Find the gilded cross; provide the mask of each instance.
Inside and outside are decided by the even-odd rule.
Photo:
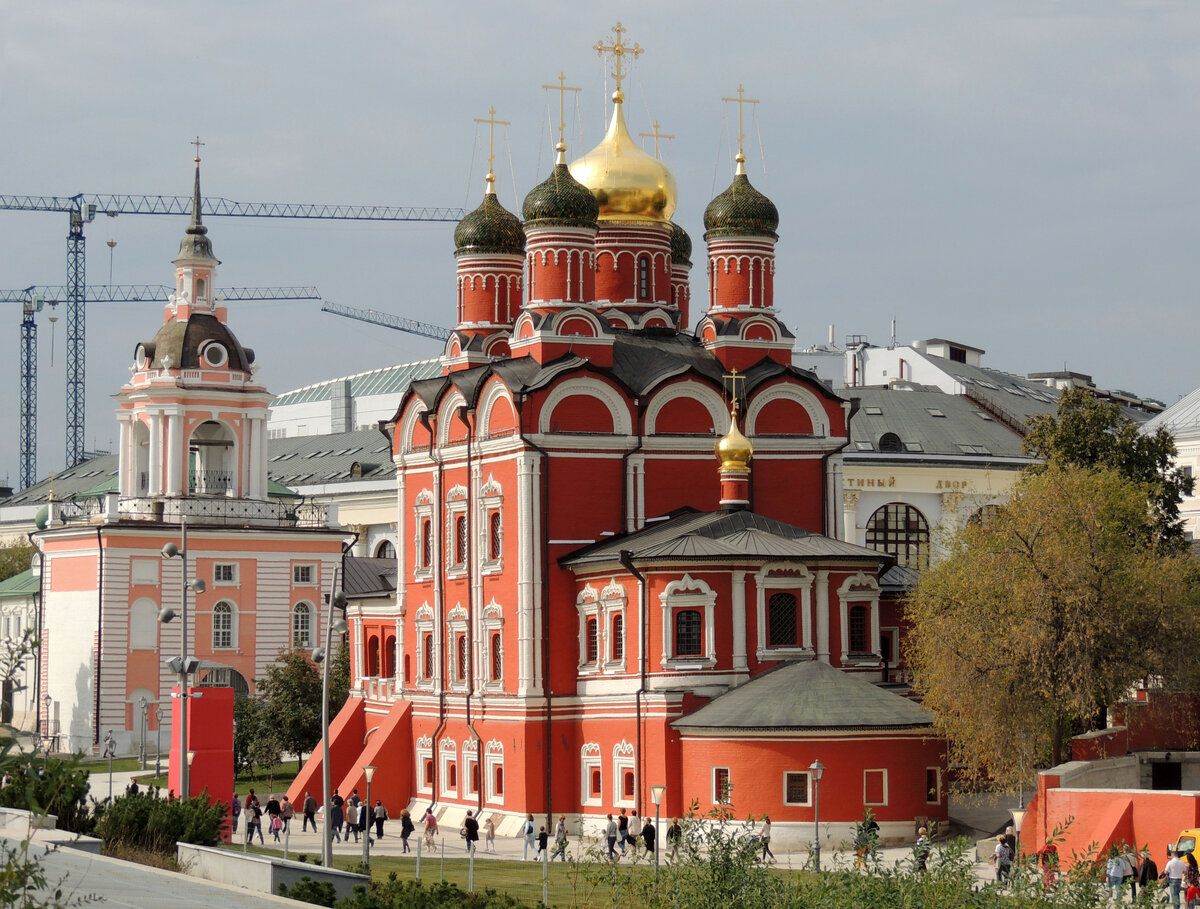
[[[198,136],[188,144],[195,145],[195,163],[200,163],[200,158],[199,153],[200,147],[206,144],[200,140]]]
[[[559,145],[565,151],[564,134],[565,126],[564,107],[565,93],[569,91],[574,92],[579,92],[581,88],[565,86],[565,77],[561,70],[557,78],[558,85],[542,84],[543,89],[558,91],[560,98]]]
[[[619,21],[612,29],[615,36],[612,45],[605,45],[602,40],[594,46],[600,56],[611,54],[615,61],[615,70],[612,74],[616,84],[616,91],[620,92],[623,79],[626,75],[623,66],[623,57],[627,54],[635,58],[645,51],[636,43],[630,48],[623,43],[622,35],[626,30]]]
[[[489,107],[489,118],[473,118],[476,123],[489,123],[489,142],[488,173],[486,179],[489,185],[495,182],[495,177],[493,165],[494,161],[494,129],[495,125],[511,125],[510,121],[506,121],[498,120],[494,117],[495,111],[494,107]]]
[[[744,160],[743,145],[744,136],[743,123],[743,108],[744,104],[755,104],[759,103],[759,99],[750,99],[744,97],[744,90],[741,84],[738,85],[736,98],[730,97],[723,97],[722,100],[728,102],[736,102],[738,105],[739,127],[738,136],[738,155],[740,160]]]
[[[659,144],[659,139],[672,139],[676,137],[672,134],[666,134],[660,133],[659,129],[660,125],[657,120],[652,123],[652,132],[648,133],[639,133],[640,137],[654,137],[654,155],[656,159],[660,159]]]
[[[725,389],[727,396],[730,400],[732,405],[732,412],[735,418],[739,408],[738,406],[740,398],[739,391],[739,382],[744,393],[744,388],[745,376],[741,374],[735,368],[723,376]]]

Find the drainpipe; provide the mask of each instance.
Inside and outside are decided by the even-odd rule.
[[[443,462],[436,446],[436,420],[431,424],[429,411],[425,411],[417,418],[430,433],[429,455],[436,465],[434,499],[435,511],[431,519],[431,566],[434,583],[434,595],[437,611],[437,625],[434,635],[435,646],[443,635],[445,626],[444,591],[442,580],[442,549],[440,512],[442,499]],[[442,670],[438,675],[438,724],[431,738],[431,756],[433,764],[432,787],[433,804],[437,802],[440,781],[439,738],[447,723],[445,695],[446,680],[445,661],[438,659]],[[436,655],[440,658],[444,648],[437,646]]]
[[[522,423],[524,415],[524,396],[513,396],[518,408],[518,429],[521,442],[539,453],[541,457],[541,491],[540,500],[541,522],[541,588],[542,622],[541,633],[542,645],[543,687],[545,702],[545,762],[546,822],[547,830],[552,829],[553,816],[552,787],[553,780],[552,765],[553,748],[551,739],[553,722],[552,715],[552,692],[550,677],[549,594],[548,576],[549,568],[549,514],[548,503],[550,459],[546,451],[526,436]]]
[[[625,519],[625,532],[633,532],[641,526],[637,521],[638,516],[636,488],[631,500],[630,491],[629,462],[632,456],[640,451],[643,446],[643,432],[645,407],[640,397],[634,402],[637,409],[635,429],[636,435],[635,445],[622,456],[622,513]]]
[[[97,631],[95,682],[96,686],[94,712],[93,746],[98,746],[100,739],[101,679],[103,632],[103,593],[104,555],[102,543],[102,527],[96,527],[98,558],[97,613],[98,626]]]
[[[644,768],[642,700],[646,689],[647,673],[646,659],[648,640],[648,612],[646,600],[647,594],[645,578],[632,563],[633,554],[631,550],[621,550],[619,556],[620,562],[639,582],[640,643],[639,652],[639,686],[635,695],[636,721],[636,740],[638,775],[638,789],[644,793]],[[638,804],[639,808],[645,805],[644,798],[639,797]]]
[[[467,435],[466,465],[467,479],[467,511],[466,515],[468,579],[467,590],[467,646],[468,660],[466,706],[466,723],[476,742],[476,771],[479,777],[479,784],[476,788],[477,802],[477,812],[483,810],[484,775],[482,739],[475,727],[471,711],[471,701],[475,693],[475,647],[474,632],[476,620],[473,593],[475,581],[480,571],[479,560],[471,558],[471,551],[475,539],[473,531],[474,510],[472,496],[474,485],[472,465],[473,425],[469,417],[472,412],[465,403],[456,410],[456,417],[464,425]]]

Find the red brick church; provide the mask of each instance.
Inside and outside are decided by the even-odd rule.
[[[526,195],[520,218],[501,207],[490,171],[483,203],[456,228],[457,326],[445,349],[443,376],[414,383],[388,427],[398,472],[398,591],[394,604],[350,608],[353,693],[330,731],[333,786],[362,786],[361,766],[378,766],[372,785],[391,810],[431,806],[451,824],[475,808],[515,827],[526,813],[566,816],[590,829],[619,808],[653,814],[650,786],[665,785],[663,816],[730,803],[736,816],[770,814],[779,839],[810,837],[815,790],[809,764],[822,762],[821,817],[840,832],[870,806],[887,835],[909,835],[916,817],[946,819],[944,748],[919,705],[882,686],[880,574],[892,564],[887,555],[843,541],[840,452],[847,443],[851,405],[791,361],[793,338],[775,309],[776,206],[750,184],[740,149],[732,184],[708,204],[704,217],[709,300],[689,331],[691,240],[671,219],[678,198],[673,174],[631,138],[624,117],[622,29],[611,46],[617,83],[608,133],[595,149],[570,164],[560,136],[554,172]],[[321,790],[319,752],[292,786],[292,797]]]

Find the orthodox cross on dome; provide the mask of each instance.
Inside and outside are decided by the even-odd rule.
[[[558,145],[555,150],[566,151],[564,137],[565,126],[564,105],[566,92],[579,92],[581,88],[565,86],[565,75],[560,71],[557,78],[558,85],[542,84],[543,89],[558,91],[560,96],[559,105],[559,111],[560,117],[558,131]]]
[[[737,89],[737,97],[722,97],[722,101],[727,102],[736,102],[738,105],[738,151],[736,159],[740,167],[745,161],[745,157],[743,149],[744,138],[743,121],[743,109],[745,104],[755,104],[760,103],[758,99],[745,98],[743,86],[740,83]]]
[[[657,120],[652,123],[652,132],[647,133],[645,132],[639,133],[640,137],[654,137],[654,158],[661,160],[659,149],[659,139],[672,139],[676,137],[672,134],[664,134],[659,131],[660,124]]]
[[[724,390],[727,398],[731,403],[731,413],[735,420],[739,409],[739,402],[744,391],[745,376],[735,368],[723,376]]]
[[[475,123],[489,123],[489,147],[487,183],[487,192],[494,193],[495,176],[493,167],[494,161],[494,128],[497,124],[506,126],[511,125],[510,121],[497,120],[494,116],[495,112],[494,107],[489,107],[489,118],[474,118]]]
[[[196,164],[200,163],[200,147],[206,144],[197,136],[188,144],[193,144],[196,150],[194,160]]]
[[[623,59],[626,54],[631,55],[634,59],[645,51],[636,43],[630,48],[623,43],[622,34],[627,31],[619,21],[612,29],[615,36],[612,45],[605,45],[602,40],[593,47],[601,57],[608,53],[615,59],[615,69],[612,74],[615,81],[617,94],[621,92],[622,82],[626,75],[623,65]]]

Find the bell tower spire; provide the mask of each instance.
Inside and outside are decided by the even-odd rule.
[[[215,297],[213,283],[219,261],[214,255],[211,241],[207,235],[207,229],[202,220],[202,199],[200,185],[200,160],[199,149],[204,144],[198,137],[191,142],[197,150],[194,158],[195,170],[191,217],[180,244],[179,252],[173,262],[176,267],[176,289],[168,308],[166,320],[177,319],[185,322],[193,311],[213,312]]]

